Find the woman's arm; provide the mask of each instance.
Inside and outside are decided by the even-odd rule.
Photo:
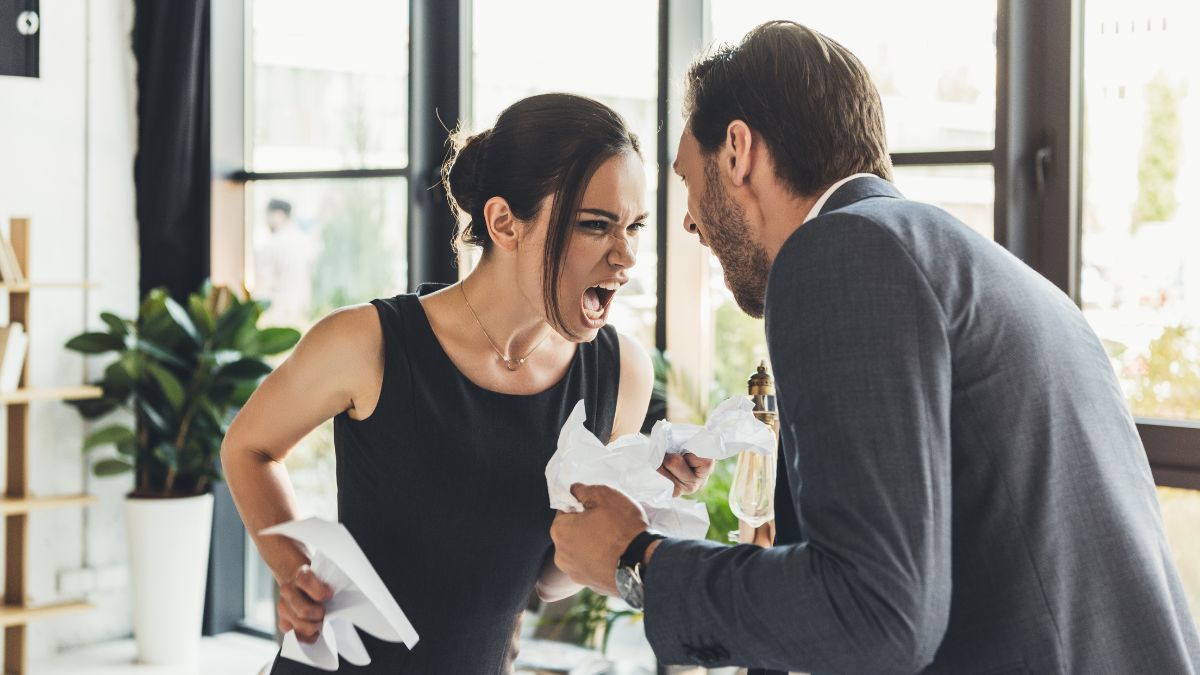
[[[618,392],[618,397],[611,438],[639,432],[647,411],[653,387],[653,371],[650,359],[640,344],[624,335],[619,335],[619,343],[621,367]],[[548,555],[535,588],[542,601],[553,601],[565,598],[578,592],[583,586],[574,583],[553,563],[553,550]]]
[[[308,559],[300,544],[281,536],[259,537],[260,530],[296,518],[295,494],[282,461],[298,441],[323,422],[347,409],[353,417],[365,417],[376,404],[383,371],[383,337],[375,307],[363,305],[335,311],[312,327],[284,362],[268,376],[232,422],[221,448],[222,465],[237,508],[260,553],[281,586],[281,600],[292,605],[292,625],[300,634],[304,622],[317,620],[309,600],[322,601],[327,590],[307,569]],[[297,596],[302,590],[309,598]]]

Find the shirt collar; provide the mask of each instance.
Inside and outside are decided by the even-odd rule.
[[[846,177],[836,182],[824,192],[814,205],[804,220],[805,223],[818,216],[828,199],[841,187],[848,182],[856,178],[874,176],[874,174],[868,173],[857,173]]]

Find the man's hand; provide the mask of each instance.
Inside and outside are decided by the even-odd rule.
[[[554,564],[574,581],[609,596],[617,596],[615,576],[620,556],[637,535],[648,528],[648,520],[642,508],[622,493],[609,487],[576,484],[571,487],[572,494],[584,505],[585,511],[578,513],[558,512],[551,528],[551,536],[555,546]]]
[[[691,453],[682,453],[678,454],[667,454],[657,472],[670,479],[675,485],[673,494],[676,498],[682,494],[693,494],[703,487],[712,472],[715,465],[714,460],[701,458]]]

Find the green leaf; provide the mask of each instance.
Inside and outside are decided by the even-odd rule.
[[[136,437],[133,431],[126,426],[118,424],[109,426],[98,430],[92,433],[86,438],[82,450],[87,451],[93,448],[110,444],[132,443],[136,443]]]
[[[189,297],[189,314],[197,328],[201,333],[206,338],[212,335],[215,328],[215,321],[203,297],[198,294],[191,294]]]
[[[176,301],[169,297],[164,300],[165,309],[167,313],[182,332],[197,346],[203,345],[203,339],[187,312]]]
[[[212,339],[214,347],[221,348],[228,348],[233,346],[235,337],[247,323],[252,326],[256,322],[259,310],[258,306],[251,302],[233,305],[218,317]]]
[[[109,397],[107,387],[105,397],[97,399],[89,399],[73,401],[66,401],[65,403],[75,408],[84,419],[91,420],[101,417],[116,409],[120,405],[120,401]]]
[[[182,358],[168,349],[152,341],[140,337],[137,341],[137,349],[150,356],[166,364],[185,370],[190,367]]]
[[[86,332],[68,340],[66,344],[67,349],[87,354],[93,354],[125,349],[124,338],[107,333],[91,332]]]
[[[245,405],[251,396],[257,389],[259,383],[251,381],[252,382],[243,382],[234,387],[228,398],[230,405],[239,408]]]
[[[244,358],[218,369],[214,375],[214,379],[219,378],[238,380],[256,380],[271,372],[272,368],[260,359],[254,358]]]
[[[157,383],[160,389],[174,410],[178,412],[182,409],[185,398],[184,388],[177,377],[165,368],[152,362],[147,364],[147,370]]]
[[[155,447],[153,454],[158,459],[170,468],[176,471],[179,467],[179,452],[177,448],[169,443],[164,442]]]
[[[273,355],[289,350],[297,344],[301,337],[300,332],[294,328],[272,327],[259,331],[254,342],[253,353],[260,355]]]
[[[103,477],[117,475],[129,471],[133,469],[133,465],[121,459],[103,459],[95,463],[92,468],[94,475],[98,477]]]
[[[137,408],[144,416],[153,429],[159,433],[164,435],[168,435],[172,434],[173,430],[167,422],[162,414],[148,401],[146,397],[140,396],[137,399]]]
[[[109,327],[111,335],[123,337],[129,334],[128,327],[123,319],[110,312],[102,312],[100,315],[101,320]]]
[[[136,442],[136,440],[132,441],[116,443],[116,448],[118,453],[131,457],[136,457],[138,449]]]

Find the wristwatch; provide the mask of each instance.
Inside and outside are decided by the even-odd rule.
[[[634,538],[619,559],[616,575],[616,586],[621,597],[633,610],[640,611],[644,609],[644,590],[643,579],[645,568],[642,562],[646,551],[650,544],[657,540],[666,538],[664,535],[649,531],[643,531]]]

